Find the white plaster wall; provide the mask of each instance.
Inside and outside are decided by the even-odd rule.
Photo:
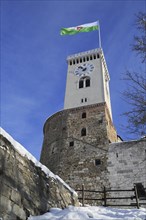
[[[112,120],[112,115],[111,102],[110,95],[109,82],[110,80],[109,75],[107,71],[108,71],[105,66],[106,65],[104,60],[103,62],[102,60],[102,69],[103,83],[103,88],[104,92],[103,90],[104,95],[104,99],[108,107],[111,117]]]
[[[102,74],[105,74],[105,69],[103,69],[103,61],[105,64],[103,53],[100,49],[96,49],[94,50],[93,50],[77,54],[70,56],[72,59],[77,58],[83,57],[91,54],[98,53],[100,54],[100,58],[98,58],[80,63],[76,64],[71,64],[73,65],[68,64],[66,88],[64,109],[67,109],[77,107],[104,102],[105,102],[106,100],[109,106],[110,100],[107,101],[107,99],[106,95],[105,94],[105,76]],[[79,81],[80,77],[75,75],[74,72],[75,68],[85,63],[91,63],[94,65],[94,69],[92,73],[90,74],[91,80],[91,86],[89,87],[79,89]],[[85,102],[81,103],[81,99],[84,99],[87,98],[87,102]]]
[[[74,70],[76,66],[74,65],[68,67],[68,72],[66,89],[65,98],[65,105],[64,107],[65,109],[77,107],[85,105],[88,105],[97,103],[104,102],[103,85],[102,77],[101,72],[101,66],[100,59],[98,59],[96,60],[88,61],[88,63],[93,63],[95,68],[94,67],[94,71],[90,74],[91,82],[91,83],[90,87],[83,88],[79,89],[79,83],[80,77],[75,75],[74,72]],[[85,102],[81,103],[81,99],[87,98],[87,102]],[[79,63],[78,66],[80,65]]]

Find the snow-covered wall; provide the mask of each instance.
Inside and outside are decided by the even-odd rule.
[[[70,205],[78,205],[77,194],[58,176],[53,174],[49,169],[44,166],[38,161],[21,145],[17,142],[7,133],[2,129],[0,129],[1,133],[0,154],[0,217],[4,220],[13,219],[22,220],[26,219],[30,215],[36,215],[44,213],[52,207],[57,207],[64,208]]]

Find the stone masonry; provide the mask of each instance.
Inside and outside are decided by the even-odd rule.
[[[67,183],[75,189],[81,188],[83,183],[86,189],[91,189],[102,190],[104,186],[109,189],[132,189],[134,183],[142,183],[146,188],[146,182],[145,184],[146,177],[145,173],[146,167],[146,158],[145,154],[146,150],[146,140],[142,139],[137,141],[119,142],[116,132],[110,118],[108,110],[105,103],[101,103],[93,105],[63,110],[51,116],[46,122],[44,126],[44,139],[41,157],[41,162],[47,166],[52,171],[56,174],[61,176]],[[82,137],[81,132],[82,128],[86,128],[86,135]],[[82,117],[85,112],[86,118]],[[122,203],[125,202],[121,200]]]
[[[146,138],[143,138],[143,139],[132,141],[116,143],[113,143],[109,145],[108,163],[109,178],[111,185],[112,188],[118,188],[122,187],[124,188],[133,187],[133,183],[137,183],[142,182],[145,188],[146,186]]]
[[[46,212],[52,207],[57,207],[64,208],[70,205],[78,205],[77,194],[66,184],[57,176],[53,174],[44,166],[40,164],[39,161],[37,166],[33,161],[24,156],[19,152],[17,151],[11,142],[5,135],[1,135],[0,156],[0,217],[4,220],[24,220],[30,215],[39,215]],[[17,146],[20,143],[15,142]]]
[[[41,162],[47,166],[51,171],[60,176],[75,189],[80,187],[84,183],[86,187],[93,189],[93,188],[97,188],[101,189],[101,187],[105,186],[109,187],[109,182],[107,176],[108,171],[107,168],[107,155],[109,143],[117,141],[117,137],[116,132],[110,118],[108,110],[105,103],[97,104],[70,109],[64,110],[55,114],[49,118],[46,122],[44,126],[44,139],[42,151],[41,156]],[[82,137],[81,132],[84,127],[86,130],[86,135]],[[82,117],[85,112],[86,118]]]
[[[135,183],[142,183],[145,188],[146,188],[146,138],[141,138],[143,139],[132,141],[116,143],[113,143],[109,145],[108,159],[107,161],[108,177],[108,181],[109,179],[111,189],[131,189],[133,188]],[[116,196],[132,196],[134,194],[131,192],[125,192],[125,195],[123,192],[118,194],[116,192]],[[134,202],[135,201],[129,200],[128,203]],[[121,203],[125,203],[126,201],[121,200]],[[112,204],[117,202],[112,200]],[[112,196],[115,196],[113,193]]]

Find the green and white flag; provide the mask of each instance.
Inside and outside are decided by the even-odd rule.
[[[61,35],[72,35],[83,32],[88,32],[96,30],[99,30],[99,25],[97,21],[95,22],[90,23],[77,26],[76,27],[62,28],[60,32]]]

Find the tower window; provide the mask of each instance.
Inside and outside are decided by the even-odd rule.
[[[94,53],[94,59],[96,59],[96,55]]]
[[[101,164],[101,160],[99,159],[95,159],[95,165],[97,166]]]
[[[80,58],[80,63],[82,63],[82,58]]]
[[[90,57],[90,60],[92,60],[92,54]]]
[[[73,64],[75,64],[75,60],[73,60]]]
[[[97,58],[100,58],[99,54],[97,54]]]
[[[72,59],[70,62],[70,65],[72,65]]]
[[[87,98],[85,98],[83,99],[82,97],[81,102],[81,103],[86,102],[87,102]]]
[[[86,118],[86,112],[85,112],[83,113],[82,114],[82,118]]]
[[[86,87],[90,87],[90,78],[87,78],[86,81]]]
[[[83,88],[84,86],[84,80],[82,79],[80,79],[79,84],[79,88]]]
[[[82,128],[81,132],[81,136],[86,136],[86,128]]]
[[[87,55],[87,61],[89,61],[89,57]]]
[[[101,118],[102,119],[98,120],[98,123],[101,124],[103,123],[103,119]]]
[[[66,130],[66,126],[65,125],[62,129],[64,132]]]
[[[90,77],[86,76],[85,76],[81,78],[80,77],[79,84],[79,88],[90,87]]]
[[[55,151],[53,146],[52,150],[52,154],[54,154]]]
[[[74,146],[74,141],[71,141],[69,144],[69,146]]]

